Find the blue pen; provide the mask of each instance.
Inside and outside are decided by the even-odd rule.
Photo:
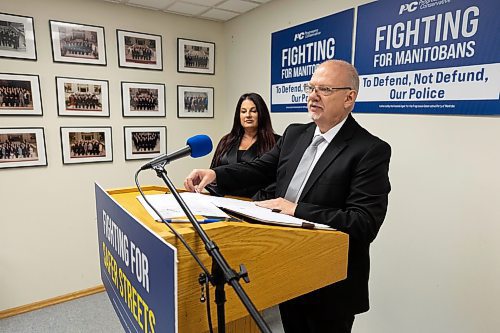
[[[224,221],[224,219],[202,219],[204,220],[199,220],[197,221],[201,224],[212,223],[217,222]],[[166,222],[173,223],[177,222],[182,223],[184,223],[191,222],[187,219],[165,219]]]

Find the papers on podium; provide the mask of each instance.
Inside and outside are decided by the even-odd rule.
[[[196,193],[184,192],[180,194],[195,216],[196,215],[225,218],[230,218],[222,209],[262,223],[305,228],[311,229],[334,230],[333,228],[323,224],[308,221],[284,214],[273,212],[269,209],[257,206],[254,202],[222,197],[218,197]],[[157,195],[147,195],[148,202],[151,202],[164,218],[186,217],[172,194],[159,194]],[[156,220],[161,221],[155,212],[144,202],[143,198],[139,196],[139,200],[147,210]]]
[[[211,202],[198,197],[199,196],[203,197],[203,195],[190,193],[180,193],[181,196],[194,215],[201,215],[206,217],[227,219],[231,218],[224,212],[216,206],[211,203]],[[186,215],[172,194],[159,194],[155,195],[146,195],[147,200],[151,203],[164,219],[182,218],[186,218]],[[139,201],[156,221],[161,221],[161,219],[148,204],[147,204],[142,196],[137,196]]]

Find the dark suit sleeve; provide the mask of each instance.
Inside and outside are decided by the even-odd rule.
[[[369,243],[373,241],[376,236],[385,217],[390,189],[388,174],[389,163],[391,154],[391,147],[386,143],[379,140],[373,144],[351,169],[351,179],[344,207],[329,207],[308,203],[306,198],[303,202],[299,202],[295,212],[296,217],[329,225],[337,230],[345,232],[358,241]],[[332,193],[337,189],[331,188]]]
[[[222,189],[225,193],[230,193],[242,188],[249,187],[256,187],[263,188],[276,180],[276,173],[281,147],[281,140],[279,140],[277,144],[271,150],[252,162],[244,162],[236,164],[231,164],[218,167],[213,169],[216,173],[216,180],[218,187]]]

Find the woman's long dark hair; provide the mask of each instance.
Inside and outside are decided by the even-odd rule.
[[[220,159],[232,146],[240,142],[244,134],[244,129],[241,124],[240,113],[241,104],[247,99],[251,101],[255,104],[258,115],[258,120],[257,137],[254,145],[257,145],[257,152],[259,156],[270,150],[275,145],[276,141],[273,128],[272,127],[270,115],[267,105],[261,96],[256,93],[246,93],[239,98],[234,115],[232,130],[222,138],[215,152],[213,162],[211,168],[220,165]]]

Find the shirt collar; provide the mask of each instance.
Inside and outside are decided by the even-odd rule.
[[[347,119],[347,117],[340,122],[332,128],[326,132],[325,133],[321,133],[318,127],[316,126],[314,134],[314,136],[319,135],[323,136],[323,138],[327,141],[328,145],[333,139],[339,131]]]

